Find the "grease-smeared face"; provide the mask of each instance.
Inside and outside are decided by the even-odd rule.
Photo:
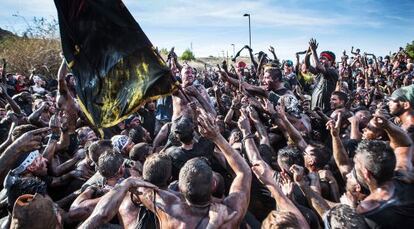
[[[191,67],[187,66],[182,69],[181,74],[183,85],[185,87],[191,85],[193,85],[192,84],[194,80],[193,69]]]

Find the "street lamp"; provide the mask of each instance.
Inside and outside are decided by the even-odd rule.
[[[233,48],[233,58],[235,55],[235,44],[231,44],[231,45]]]
[[[250,18],[250,14],[247,14],[247,13],[242,16],[247,17],[248,17],[249,25],[249,47],[252,48],[251,43],[251,25]]]

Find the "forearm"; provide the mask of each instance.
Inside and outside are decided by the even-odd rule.
[[[318,69],[318,67],[320,64],[319,59],[317,55],[317,53],[315,49],[311,49],[312,56],[314,63],[313,67],[317,69]]]
[[[70,206],[70,204],[74,202],[79,195],[79,191],[80,193],[79,189],[78,191],[76,191],[61,199],[57,201],[56,202],[57,205],[62,208],[66,208],[66,206]]]
[[[9,171],[16,162],[21,153],[18,149],[18,147],[14,144],[12,144],[8,147],[7,147],[3,154],[0,157],[0,180],[3,181]]]
[[[67,65],[65,60],[62,60],[62,62],[58,71],[58,89],[59,93],[66,95],[66,94],[68,90],[65,79],[65,77],[67,73]]]
[[[362,135],[360,131],[359,130],[359,122],[352,121],[351,124],[351,128],[350,139],[359,140],[363,139],[362,138]]]
[[[388,124],[384,129],[386,132],[390,140],[390,145],[394,150],[399,147],[408,147],[412,146],[412,141],[410,137],[407,133],[406,131],[392,123],[393,122],[388,121]]]
[[[327,202],[317,193],[312,190],[309,186],[305,184],[301,184],[300,187],[303,192],[304,192],[305,196],[308,200],[308,201],[311,205],[314,208],[321,218],[323,218],[324,215],[330,208]]]
[[[28,118],[29,122],[33,124],[38,124],[39,122],[40,117],[43,112],[44,112],[45,108],[46,107],[42,106],[40,107],[31,114]]]
[[[7,101],[10,105],[10,106],[14,113],[18,114],[22,114],[20,106],[8,95],[6,93],[5,97]]]
[[[280,121],[284,123],[285,130],[287,131],[288,135],[295,144],[300,150],[304,151],[307,146],[307,144],[300,133],[291,123],[287,118],[282,118],[278,121]]]
[[[11,145],[9,144],[12,144],[12,141],[10,137],[8,137],[0,146],[0,155],[4,152],[7,147]]]
[[[232,169],[236,174],[236,175],[241,174],[245,174],[250,173],[250,168],[246,162],[244,160],[239,153],[235,152],[235,151],[224,138],[223,136],[219,134],[213,141],[221,151]]]
[[[52,164],[54,155],[55,155],[57,142],[55,139],[49,139],[48,143],[43,152],[43,157],[47,159],[50,166]]]
[[[67,130],[61,130],[60,133],[60,137],[59,142],[58,142],[56,147],[56,151],[59,151],[64,150],[68,148],[70,144],[70,138],[69,131]]]
[[[73,158],[71,159],[70,159],[56,167],[55,172],[54,170],[55,174],[53,175],[58,176],[59,176],[70,171],[76,164],[78,161],[77,159]]]
[[[50,185],[50,187],[59,187],[65,185],[73,178],[72,174],[68,173],[67,173],[63,175],[58,177],[53,177],[52,181]]]
[[[129,189],[129,186],[123,184],[126,182],[121,183],[121,185],[118,185],[102,197],[96,206],[91,215],[88,219],[81,224],[79,228],[85,228],[83,229],[92,228],[96,228],[112,219],[117,213],[120,206],[123,200]]]
[[[333,153],[334,159],[343,177],[345,178],[348,173],[350,172],[352,168],[350,160],[339,136],[332,136],[332,141]]]
[[[253,138],[248,138],[244,140],[244,144],[246,153],[249,160],[251,164],[254,164],[254,162],[259,160],[263,160],[258,150]],[[249,134],[243,134],[244,138],[245,137]]]
[[[275,183],[273,184],[266,184],[267,189],[268,188],[276,202],[277,208],[281,211],[285,211],[293,213],[297,218],[301,226],[300,228],[309,228],[309,226],[306,220],[300,211],[293,203],[290,199],[285,196]]]
[[[214,108],[210,102],[199,93],[197,93],[195,97],[196,97],[196,98],[204,109],[205,111],[215,116],[217,115],[217,114]]]
[[[268,135],[266,128],[263,124],[264,123],[254,121],[254,123],[255,127],[259,134],[260,140],[260,144],[264,144],[270,146],[270,143]]]
[[[233,108],[229,109],[229,110],[226,115],[224,121],[226,124],[230,125],[232,124],[232,120],[234,113],[234,108]]]
[[[258,64],[255,59],[253,54],[252,50],[249,49],[249,53],[251,61],[255,68],[257,69],[258,65]]]

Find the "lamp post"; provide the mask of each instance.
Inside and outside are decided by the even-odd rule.
[[[250,18],[250,14],[247,14],[247,13],[242,16],[247,17],[248,17],[249,27],[249,47],[252,48],[251,43],[251,25]]]

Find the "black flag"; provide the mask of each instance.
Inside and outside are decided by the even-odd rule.
[[[54,0],[58,14],[63,54],[76,79],[76,89],[80,105],[88,118],[94,125],[100,128],[113,126],[127,117],[134,112],[146,101],[170,94],[175,88],[170,71],[147,37],[121,0]]]

